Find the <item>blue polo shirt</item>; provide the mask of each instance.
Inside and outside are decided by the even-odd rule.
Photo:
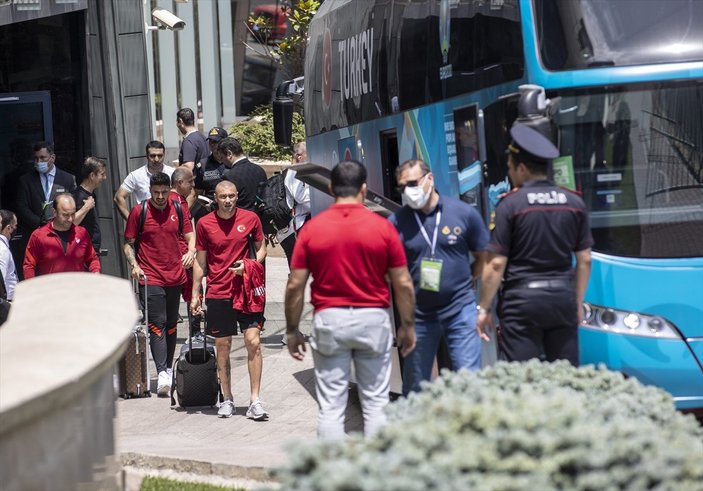
[[[470,251],[484,251],[489,239],[489,233],[479,213],[471,206],[456,199],[440,195],[438,204],[432,212],[428,215],[405,206],[388,218],[398,230],[405,248],[408,264],[414,283],[416,295],[416,317],[423,320],[448,319],[458,314],[465,305],[475,301],[475,295],[472,285],[471,260]],[[419,289],[421,259],[431,257],[431,248],[420,231],[414,215],[417,214],[431,242],[433,236],[438,212],[441,210],[441,214],[434,258],[442,260],[439,293]]]

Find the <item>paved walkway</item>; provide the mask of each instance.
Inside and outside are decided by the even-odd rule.
[[[287,463],[287,456],[284,447],[288,442],[315,440],[317,405],[315,400],[312,357],[309,351],[303,363],[292,359],[281,342],[285,329],[283,304],[288,268],[285,258],[280,257],[280,246],[271,251],[266,265],[267,287],[266,323],[262,338],[263,368],[261,396],[270,415],[269,421],[257,422],[246,418],[245,414],[249,401],[249,382],[246,364],[246,352],[241,335],[234,339],[231,358],[233,369],[233,391],[237,414],[229,419],[217,418],[215,408],[188,410],[170,406],[170,399],[156,397],[117,401],[116,446],[127,473],[127,489],[138,489],[138,478],[146,471],[193,473],[199,478],[225,479],[224,483],[238,483],[247,486],[266,479],[266,470]],[[350,397],[347,431],[361,431],[362,420],[358,403],[354,397]],[[301,331],[309,335],[312,310],[310,304],[306,303]],[[187,333],[186,322],[178,325],[179,344],[176,354]],[[155,385],[153,362],[151,362],[152,389]]]

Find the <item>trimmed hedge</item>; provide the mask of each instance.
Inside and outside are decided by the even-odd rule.
[[[375,437],[367,440],[355,435],[343,443],[320,442],[296,447],[291,453],[291,466],[278,472],[283,489],[300,490],[512,490],[602,490],[613,489],[636,490],[651,489],[691,491],[703,489],[703,431],[694,418],[677,412],[669,395],[660,389],[644,386],[634,379],[626,379],[619,373],[591,366],[575,368],[566,362],[548,363],[532,361],[525,363],[499,363],[480,372],[445,372],[436,381],[424,385],[422,391],[388,406],[390,424]]]

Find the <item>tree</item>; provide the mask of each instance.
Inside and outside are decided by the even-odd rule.
[[[273,60],[281,66],[282,73],[284,80],[295,78],[303,75],[309,24],[323,1],[315,0],[284,0],[280,8],[282,13],[286,16],[290,25],[287,35],[280,41],[272,45],[274,26],[271,18],[263,15],[249,17],[247,21],[247,28],[254,38],[261,43],[258,48],[244,42],[248,48]]]

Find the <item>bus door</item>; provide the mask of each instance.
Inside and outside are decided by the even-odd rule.
[[[483,212],[490,229],[494,216],[494,212],[500,196],[511,189],[507,171],[507,158],[505,152],[511,140],[509,130],[518,115],[518,106],[519,94],[515,93],[504,97],[484,108],[483,113],[483,129],[485,136],[483,143],[485,157],[482,169],[482,178],[484,191],[482,200],[485,204]]]
[[[380,143],[383,187],[382,191],[384,196],[401,205],[401,196],[397,189],[396,176],[395,177],[396,170],[399,165],[399,157],[397,129],[389,129],[380,132]]]
[[[505,152],[510,142],[509,129],[518,114],[517,104],[520,94],[514,94],[500,99],[481,110],[476,106],[456,110],[454,114],[456,138],[457,160],[461,199],[477,207],[486,221],[490,230],[500,195],[511,190],[507,172],[507,159]],[[497,339],[493,330],[490,343],[482,343],[482,366],[493,365],[497,359]],[[477,149],[471,154],[471,148]]]

